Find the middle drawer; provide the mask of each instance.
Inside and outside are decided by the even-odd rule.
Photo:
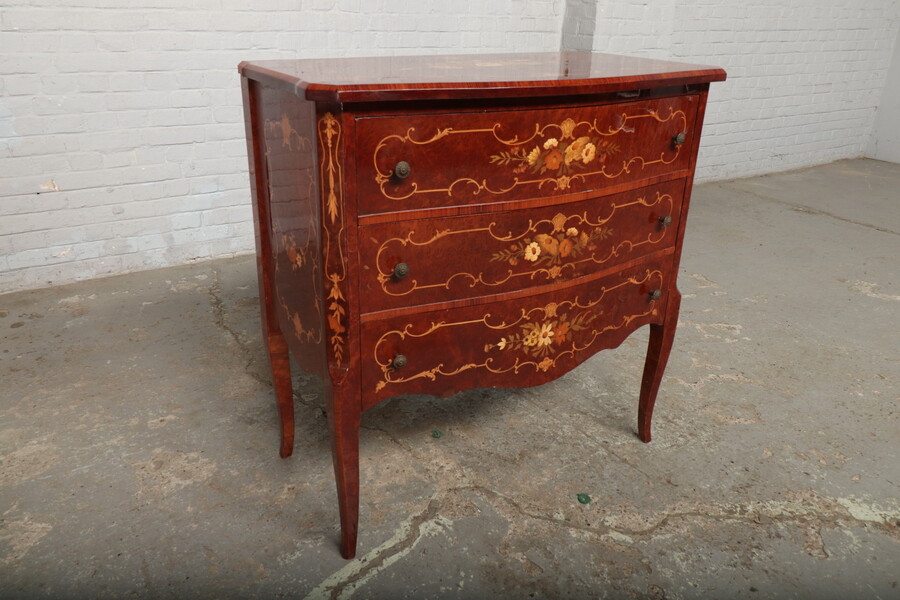
[[[680,219],[684,180],[680,179],[635,190],[574,203],[506,212],[377,224],[361,227],[359,233],[361,310],[365,313],[506,292],[577,278],[673,246]]]

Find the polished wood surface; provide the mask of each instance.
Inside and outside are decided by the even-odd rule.
[[[681,297],[675,283],[709,82],[725,79],[721,69],[591,53],[561,53],[241,63],[256,238],[263,331],[281,424],[280,455],[289,456],[293,446],[293,403],[290,378],[290,356],[303,370],[323,376],[337,487],[343,557],[355,556],[359,513],[359,430],[362,411],[395,394],[424,393],[444,396],[469,387],[537,385],[561,376],[602,349],[616,347],[635,330],[649,324],[650,338],[638,406],[638,436],[649,442],[653,408],[672,347]],[[400,161],[410,165],[409,174],[395,168]]]
[[[726,73],[720,68],[619,55],[581,52],[377,57],[304,60],[274,60],[240,64],[242,75],[320,102],[379,102],[389,100],[491,98],[558,95],[589,94],[723,81]]]
[[[691,134],[699,100],[699,95],[682,96],[595,106],[574,106],[550,109],[413,115],[358,119],[358,169],[359,209],[361,215],[402,210],[558,196],[574,192],[594,191],[612,184],[624,184],[686,169],[690,160]],[[402,180],[393,173],[401,160],[410,166],[410,174]],[[677,146],[673,140],[683,132],[684,142]]]
[[[674,245],[679,219],[684,179],[676,180],[607,196],[531,209],[434,219],[405,220],[361,227],[359,236],[361,276],[362,313],[367,313],[399,307],[452,302],[457,300],[533,288],[552,283],[577,279]],[[400,278],[393,272],[400,263],[407,265],[407,274]]]
[[[450,310],[440,309],[365,323],[362,328],[362,370],[364,409],[397,394],[424,393],[441,396],[472,387],[527,387],[541,384],[561,376],[601,349],[616,347],[634,330],[649,323],[661,323],[673,256],[669,252],[660,254],[609,275],[545,293],[535,294],[515,300],[504,300]],[[407,359],[401,368],[391,364],[397,355]],[[656,300],[652,295],[654,289],[661,294]]]

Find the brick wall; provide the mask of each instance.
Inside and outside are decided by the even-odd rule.
[[[685,7],[673,0],[417,0],[217,0],[209,10],[178,0],[7,0],[0,12],[0,74],[0,292],[35,287],[252,251],[253,245],[237,62],[244,59],[461,52],[553,51],[565,46],[677,59],[724,66],[730,79],[713,87],[698,174],[703,181],[795,168],[864,154],[900,22],[899,0],[700,0]]]
[[[195,4],[181,0],[11,0],[0,11],[2,50],[0,65],[0,292],[29,288],[252,251],[253,239],[239,77],[235,68],[242,59],[475,52],[554,51],[559,48],[563,3],[559,0],[417,0],[223,0]]]
[[[900,107],[900,33],[895,43],[893,54],[884,87],[874,121],[873,132],[865,156],[891,162],[900,163]]]
[[[720,66],[728,71],[728,81],[713,85],[707,112],[697,174],[698,181],[735,178],[820,164],[865,155],[900,24],[900,3],[896,0],[802,0],[701,0],[694,2],[625,0],[599,4],[593,46],[596,51],[627,53]]]

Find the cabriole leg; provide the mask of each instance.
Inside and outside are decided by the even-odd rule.
[[[267,337],[267,347],[280,421],[280,446],[279,453],[282,458],[286,458],[292,454],[294,441],[294,412],[289,351],[285,338],[280,332],[268,332]]]
[[[680,292],[673,288],[668,301],[664,320],[662,324],[651,324],[648,349],[642,381],[639,403],[638,418],[638,434],[640,439],[646,443],[651,441],[651,422],[654,405],[659,388],[672,347],[678,318],[681,298]]]

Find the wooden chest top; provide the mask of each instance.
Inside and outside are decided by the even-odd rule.
[[[242,75],[315,101],[350,103],[394,100],[481,99],[616,92],[644,87],[663,87],[722,81],[726,75],[722,69],[646,58],[587,52],[559,52],[551,53],[418,56],[259,61],[241,63],[239,69]]]

